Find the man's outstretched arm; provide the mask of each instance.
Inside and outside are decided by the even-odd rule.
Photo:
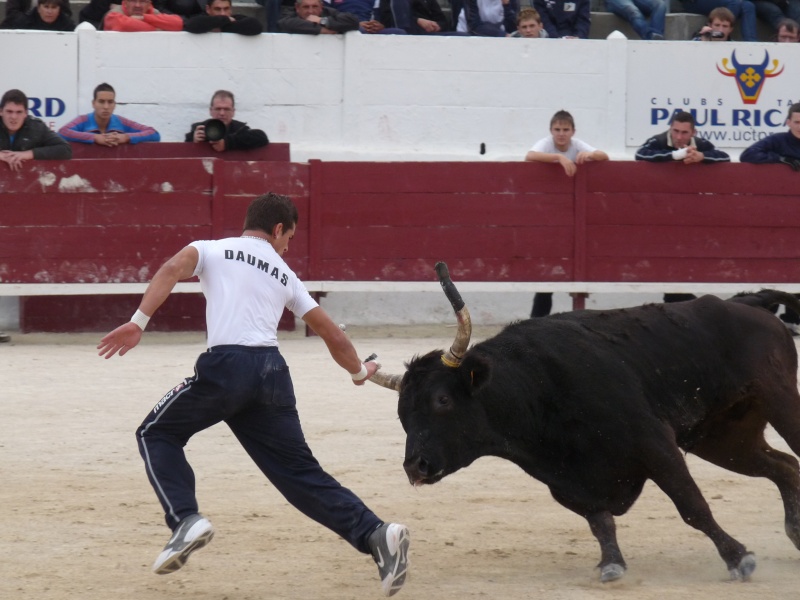
[[[189,279],[193,275],[199,256],[197,249],[191,246],[187,246],[161,266],[152,279],[147,288],[137,311],[132,320],[122,325],[103,337],[97,347],[100,355],[107,359],[113,357],[118,351],[120,356],[124,356],[128,351],[138,345],[147,322],[168,297],[178,281]]]

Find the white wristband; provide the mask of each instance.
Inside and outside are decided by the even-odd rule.
[[[140,310],[137,310],[131,318],[130,321],[138,325],[143,332],[151,318],[145,314]]]
[[[682,149],[673,150],[672,155],[673,160],[681,160],[685,159],[688,153],[686,148],[680,148]]]
[[[359,381],[364,379],[367,377],[368,373],[366,366],[362,363],[361,368],[359,372],[354,374],[351,374],[351,378],[355,381]]]

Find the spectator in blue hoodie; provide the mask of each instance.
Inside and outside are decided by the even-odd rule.
[[[590,0],[534,0],[533,6],[539,13],[550,38],[581,39],[588,39],[591,20],[591,7]]]

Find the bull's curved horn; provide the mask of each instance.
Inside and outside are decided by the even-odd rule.
[[[762,71],[766,69],[766,68],[769,63],[769,55],[768,51],[765,51],[765,57],[762,63],[759,67]]]
[[[732,53],[731,58],[732,63],[736,72],[738,72],[740,68],[740,64],[736,58],[735,53],[735,49]]]
[[[370,379],[370,381],[383,387],[399,392],[401,389],[401,383],[403,375],[395,375],[383,373],[379,369]]]
[[[441,285],[454,310],[458,323],[458,328],[455,339],[449,350],[442,355],[441,359],[444,364],[454,368],[459,365],[468,347],[471,335],[471,318],[465,304],[450,277],[447,265],[443,262],[438,262],[435,267]]]

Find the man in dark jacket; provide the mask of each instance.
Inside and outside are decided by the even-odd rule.
[[[638,149],[634,159],[653,162],[681,161],[685,164],[689,164],[703,162],[707,163],[730,162],[729,154],[715,148],[711,142],[696,136],[695,121],[692,113],[681,111],[675,114],[671,120],[670,129],[647,140],[643,146]]]
[[[767,164],[772,163],[782,163],[788,165],[795,171],[800,171],[800,103],[795,103],[790,106],[787,117],[787,123],[789,131],[772,134],[756,142],[744,150],[740,156],[740,162],[745,163]],[[780,318],[793,335],[800,335],[800,315],[787,307]]]
[[[588,39],[591,20],[591,0],[533,0],[533,7],[539,12],[549,38]]]
[[[72,158],[72,150],[68,143],[48,128],[44,122],[28,115],[28,98],[21,90],[13,89],[6,92],[0,100],[0,162],[6,163],[11,170],[19,171],[25,161],[33,159],[44,160],[49,159],[56,160]],[[0,331],[0,343],[10,342],[10,335]]]
[[[28,98],[21,90],[13,89],[6,92],[0,100],[0,162],[5,162],[12,171],[19,171],[24,162],[32,159],[41,160],[63,160],[72,158],[72,149],[66,141],[48,128],[44,122],[37,118],[28,116]]]
[[[695,121],[692,113],[681,111],[675,114],[671,120],[670,129],[647,140],[643,146],[638,149],[635,155],[636,160],[655,162],[681,161],[685,164],[731,162],[728,154],[715,148],[711,142],[696,136]],[[676,302],[690,300],[695,298],[694,294],[676,293],[665,293],[663,298],[664,302]]]
[[[185,142],[208,143],[215,151],[222,152],[229,150],[247,150],[266,146],[269,142],[267,135],[262,130],[252,129],[244,123],[233,119],[235,112],[235,100],[232,92],[225,90],[217,90],[212,97],[210,107],[210,116],[223,122],[225,126],[225,132],[223,138],[216,140],[209,140],[206,135],[204,121],[193,123],[190,132],[186,134]]]
[[[388,28],[400,28],[413,35],[467,35],[469,34],[452,31],[454,28],[440,6],[438,0],[380,0],[379,8],[381,23]]]
[[[743,151],[740,157],[740,163],[783,163],[788,165],[796,171],[800,170],[800,102],[790,105],[787,118],[787,124],[790,131],[772,134],[756,142]]]
[[[192,33],[222,32],[253,36],[262,33],[262,27],[260,21],[253,17],[232,14],[232,0],[210,0],[206,6],[205,13],[194,16],[188,19],[183,27],[185,31]]]
[[[0,29],[16,29],[69,32],[75,30],[75,24],[71,18],[71,9],[67,0],[40,0],[36,6],[31,7],[31,0],[8,0],[6,8],[6,18],[0,25]],[[28,7],[23,11],[23,7]]]
[[[314,35],[325,34],[338,34],[359,29],[359,18],[353,14],[341,12],[323,5],[322,0],[297,0],[295,7],[296,15],[283,18],[279,21],[279,30],[284,33],[293,33]]]

